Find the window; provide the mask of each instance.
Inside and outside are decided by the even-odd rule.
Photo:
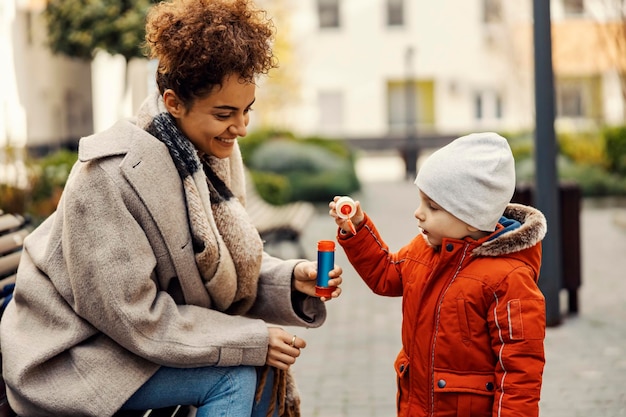
[[[387,26],[404,26],[404,0],[387,0]]]
[[[581,126],[587,123],[601,123],[606,117],[605,112],[607,111],[603,99],[607,86],[603,81],[602,75],[596,75],[592,76],[563,76],[555,78],[555,109],[558,123],[582,123]]]
[[[430,79],[414,79],[411,83],[404,80],[387,81],[387,95],[388,127],[390,134],[399,134],[403,135],[414,129],[422,131],[433,131],[435,127],[436,116],[435,111],[435,82]]]
[[[340,26],[339,11],[339,0],[317,0],[318,9],[319,25],[320,28],[337,28]]]
[[[585,116],[584,102],[585,104],[583,86],[575,83],[564,83],[557,87],[557,113],[559,117],[576,118],[581,118]]]
[[[498,120],[503,118],[503,104],[501,95],[493,91],[485,90],[483,91],[479,91],[474,94],[474,116],[477,121],[482,121],[486,120],[489,121]]]
[[[343,94],[339,91],[324,91],[319,93],[318,97],[319,115],[319,128],[321,132],[329,134],[339,133],[342,127],[344,117]]]
[[[501,22],[502,18],[501,0],[483,0],[483,19],[484,23],[496,23]]]
[[[503,106],[502,99],[500,95],[496,95],[495,100],[495,117],[498,119],[502,119],[503,115]]]
[[[474,99],[475,117],[478,121],[479,120],[483,118],[483,101],[482,94],[478,93],[476,93]]]
[[[417,107],[415,102],[417,98],[414,96],[412,101],[408,89],[412,88],[405,83],[400,82],[391,84],[388,87],[388,116],[390,133],[405,133],[409,127],[409,124],[414,124],[416,120],[416,115],[410,115],[409,111],[416,111]],[[414,85],[412,92],[417,95],[416,87]]]

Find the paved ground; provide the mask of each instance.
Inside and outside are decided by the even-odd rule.
[[[547,357],[541,403],[541,417],[611,417],[626,416],[626,208],[592,206],[585,203],[581,215],[583,285],[580,292],[580,313],[574,317],[564,317],[561,325],[548,328],[545,344]],[[303,417],[382,417],[395,416],[395,377],[392,364],[400,346],[400,299],[385,298],[372,294],[349,265],[342,251],[338,249],[335,261],[344,267],[344,292],[341,298],[328,304],[329,316],[325,325],[318,329],[290,329],[307,341],[308,345],[294,367],[303,402]],[[363,191],[354,195],[373,218],[390,247],[396,251],[418,231],[412,214],[417,204],[416,187],[410,182],[382,174],[365,177]],[[319,207],[319,215],[313,220],[304,236],[305,247],[310,248],[310,258],[315,259],[317,239],[334,239],[335,227],[325,207]],[[288,255],[289,248],[281,247],[282,254]],[[566,310],[566,298],[561,303],[562,310]]]

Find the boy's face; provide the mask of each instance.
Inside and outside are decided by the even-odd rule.
[[[454,216],[442,208],[420,190],[420,194],[421,202],[414,214],[423,233],[429,243],[433,246],[440,246],[444,238],[462,239],[476,231],[465,223]]]

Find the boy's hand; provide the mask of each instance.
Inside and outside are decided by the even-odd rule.
[[[340,196],[335,196],[331,202],[329,202],[329,215],[335,219],[335,223],[346,233],[352,233],[348,220],[350,220],[356,229],[363,222],[364,218],[364,213],[362,209],[359,201],[355,201],[355,205],[356,209],[355,214],[349,219],[341,218],[338,214],[336,210],[336,205],[337,201],[342,197]]]
[[[315,290],[317,274],[317,262],[305,261],[297,264],[294,270],[294,288],[299,291],[310,296],[315,296],[316,288]],[[340,286],[342,282],[342,268],[336,265],[335,265],[333,270],[329,274],[330,279],[328,283],[330,287],[336,287],[332,293],[331,298],[336,298],[340,296],[341,292]],[[324,297],[320,297],[321,302],[331,300]]]

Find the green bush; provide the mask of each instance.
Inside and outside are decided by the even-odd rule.
[[[64,188],[71,169],[77,159],[77,152],[63,149],[39,159],[34,160],[31,164],[35,172],[34,179],[31,190],[33,201],[35,202],[48,199],[57,191]]]
[[[244,163],[248,164],[252,156],[261,145],[270,140],[279,139],[292,141],[296,140],[295,136],[289,131],[266,128],[254,131],[249,133],[243,138],[238,141]]]
[[[607,156],[609,164],[609,171],[622,175],[626,175],[626,126],[621,126],[619,127],[612,127],[604,129],[603,134],[605,142]]]
[[[251,172],[257,189],[263,198],[272,204],[281,204],[298,200],[317,202],[327,201],[335,195],[344,195],[359,190],[360,186],[354,166],[354,155],[350,148],[342,141],[319,137],[299,138],[288,132],[282,131],[265,130],[250,134],[240,142],[244,162]],[[277,182],[275,175],[281,176],[286,182]],[[264,176],[260,173],[271,173],[275,176]]]
[[[533,157],[534,147],[534,140],[532,132],[527,132],[509,133],[501,133],[502,136],[506,138],[510,146],[515,159],[517,161],[525,160],[525,159]]]
[[[562,180],[571,180],[576,182],[579,186],[583,197],[626,196],[626,178],[609,172],[601,166],[586,164],[578,164],[561,157],[559,167],[559,178]]]
[[[606,167],[607,161],[605,149],[605,142],[602,136],[596,132],[580,132],[574,133],[570,132],[558,133],[557,139],[559,147],[559,152],[573,161],[578,164],[602,167]]]
[[[8,213],[12,213],[24,215],[26,212],[26,206],[28,195],[27,191],[12,184],[0,183],[0,212]]]
[[[52,153],[42,158],[28,158],[27,165],[29,183],[27,188],[22,189],[6,184],[0,186],[1,195],[0,206],[4,211],[21,214],[31,218],[32,222],[36,224],[42,221],[55,210],[72,167],[77,159],[77,152],[63,149]]]
[[[626,178],[607,171],[604,167],[597,165],[578,163],[563,155],[557,156],[557,168],[559,181],[572,181],[578,184],[583,197],[624,196],[626,196]],[[535,181],[535,172],[534,161],[531,157],[520,161],[516,161],[516,174],[518,183]]]
[[[285,176],[271,172],[255,171],[249,171],[258,193],[263,199],[271,204],[280,205],[285,203],[291,200],[291,186],[289,180]]]

